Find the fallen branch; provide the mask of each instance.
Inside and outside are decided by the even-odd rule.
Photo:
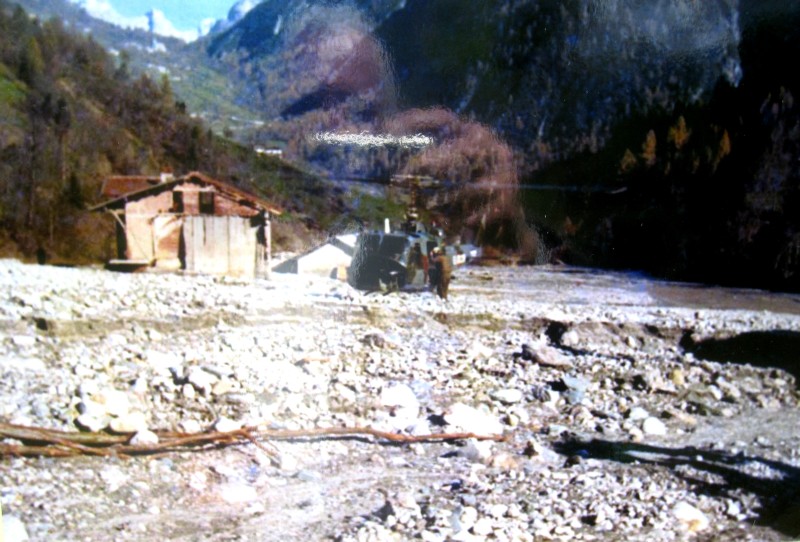
[[[403,444],[452,441],[469,439],[503,441],[505,437],[498,435],[477,435],[473,433],[443,433],[413,436],[387,432],[368,427],[338,427],[292,430],[275,430],[253,426],[227,432],[182,433],[174,432],[155,432],[159,438],[159,443],[138,445],[129,444],[133,434],[116,435],[89,432],[83,433],[0,423],[0,438],[15,439],[23,444],[0,444],[0,457],[15,456],[42,457],[65,457],[86,455],[123,457],[189,450],[207,447],[223,447],[243,444],[249,442],[257,446],[269,455],[276,456],[274,452],[263,446],[261,440],[287,440],[356,437],[371,437],[377,440]]]

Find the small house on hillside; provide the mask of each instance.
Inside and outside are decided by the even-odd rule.
[[[271,251],[271,215],[280,215],[281,211],[267,202],[230,185],[195,171],[179,178],[166,173],[159,176],[118,176],[107,178],[102,189],[102,195],[110,200],[89,209],[93,211],[105,211],[113,215],[116,224],[117,258],[108,263],[113,268],[152,267],[169,270],[184,270],[201,273],[220,274],[250,277],[267,275],[270,269]]]

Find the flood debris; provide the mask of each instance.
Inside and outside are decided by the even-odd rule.
[[[435,433],[423,435],[408,435],[383,431],[368,427],[333,427],[291,430],[279,430],[253,426],[225,431],[212,431],[192,434],[162,431],[156,432],[144,431],[158,438],[152,439],[140,439],[142,431],[131,434],[119,435],[97,432],[73,432],[37,427],[31,427],[0,423],[0,438],[17,440],[19,444],[0,444],[0,457],[71,457],[80,455],[125,457],[160,454],[171,452],[201,450],[210,447],[226,447],[251,443],[269,455],[277,457],[274,452],[264,445],[262,441],[316,439],[350,437],[368,437],[380,442],[407,444],[464,440],[473,439],[479,441],[504,441],[507,437],[495,434],[481,435],[467,432],[455,433]]]
[[[800,305],[778,298],[773,308],[697,308],[663,303],[665,289],[637,276],[551,267],[494,267],[488,283],[483,268],[461,267],[446,305],[432,291],[374,296],[332,279],[277,274],[269,281],[243,281],[176,274],[119,274],[93,269],[62,269],[0,260],[0,421],[20,433],[1,434],[0,498],[4,514],[19,517],[33,540],[90,539],[163,540],[199,533],[208,540],[364,539],[380,534],[395,539],[453,540],[483,537],[506,540],[619,538],[663,542],[683,538],[703,523],[679,520],[672,511],[680,501],[702,512],[709,524],[697,535],[711,539],[778,540],[796,536],[800,408],[793,372],[695,349],[681,339],[689,332],[695,343],[750,333],[800,333]],[[549,366],[522,358],[523,345],[558,352],[571,366]],[[88,412],[104,427],[98,432],[78,432],[76,419]],[[714,295],[739,299],[742,293],[719,289]]]

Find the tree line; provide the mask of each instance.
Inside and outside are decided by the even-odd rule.
[[[0,254],[30,259],[38,250],[70,262],[102,261],[112,253],[112,228],[106,224],[107,218],[86,212],[86,204],[98,202],[102,181],[111,174],[157,174],[162,171],[187,172],[195,169],[245,188],[291,211],[317,207],[327,193],[316,177],[268,158],[257,157],[252,150],[211,132],[174,93],[167,73],[159,79],[133,72],[127,52],[110,54],[89,35],[75,33],[56,19],[42,21],[4,0],[0,0],[0,179]],[[337,211],[336,205],[331,205],[331,214]]]

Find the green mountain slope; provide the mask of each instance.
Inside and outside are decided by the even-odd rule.
[[[289,211],[276,230],[277,241],[288,248],[307,240],[312,231],[324,228],[333,220],[339,220],[346,209],[318,179],[278,159],[259,156],[250,149],[214,135],[202,121],[192,116],[183,101],[176,99],[169,77],[156,81],[145,75],[133,76],[126,64],[108,54],[92,37],[70,33],[58,19],[42,22],[0,0],[0,177],[5,181],[0,196],[0,253],[30,258],[40,247],[57,258],[72,261],[99,261],[111,255],[111,228],[107,218],[84,211],[86,205],[97,201],[102,180],[110,174],[155,174],[167,170],[179,172],[198,170],[256,193]]]
[[[143,30],[122,28],[90,16],[80,7],[66,0],[17,0],[18,4],[41,20],[57,18],[63,23],[64,27],[74,33],[90,36],[114,56],[121,57],[134,75],[145,74],[158,81],[164,73],[168,76],[175,93],[195,115],[205,120],[207,125],[219,134],[231,130],[235,133],[254,126],[253,121],[258,119],[259,115],[245,104],[236,104],[237,86],[231,82],[229,73],[215,69],[201,49],[174,38],[154,36]]]
[[[663,276],[800,290],[800,170],[800,111],[794,97],[800,93],[800,75],[785,61],[800,50],[800,8],[778,0],[638,1],[632,0],[551,2],[532,0],[454,2],[449,0],[291,0],[261,3],[236,24],[203,40],[159,54],[132,47],[129,74],[165,72],[177,100],[231,138],[250,145],[279,145],[292,160],[336,177],[388,179],[394,173],[431,175],[443,181],[446,191],[428,200],[451,231],[519,250],[535,249],[529,233],[534,228],[557,259],[588,265],[646,269]],[[424,134],[436,142],[426,149],[364,147],[319,142],[325,132]],[[123,133],[133,133],[126,155],[158,162],[162,153],[137,151],[158,133],[143,135],[133,128],[139,119],[125,119]],[[6,141],[23,138],[33,117],[23,113],[6,129]],[[11,65],[0,87],[11,96],[25,78]]]

